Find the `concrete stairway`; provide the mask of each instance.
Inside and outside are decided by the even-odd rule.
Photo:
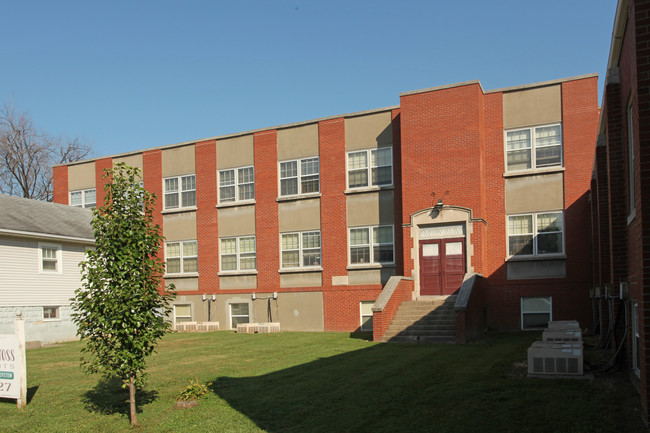
[[[455,313],[454,306],[457,295],[441,296],[427,297],[414,301],[405,301],[399,307],[383,338],[383,342],[416,342],[439,343],[455,343],[456,339],[455,320]]]

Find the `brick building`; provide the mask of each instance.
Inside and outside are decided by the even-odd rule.
[[[594,288],[592,296],[597,318],[596,322],[604,343],[608,345],[614,355],[611,362],[632,372],[631,376],[641,395],[647,421],[650,396],[648,377],[649,320],[650,305],[646,302],[650,293],[650,221],[643,217],[650,213],[650,172],[647,167],[650,160],[650,56],[648,49],[650,42],[650,1],[620,0],[617,7],[600,118],[592,185],[593,274]]]
[[[219,321],[226,330],[241,322],[280,321],[283,330],[352,331],[374,327],[375,338],[381,340],[400,302],[456,294],[465,280],[466,291],[455,301],[458,342],[488,327],[509,329],[538,328],[549,320],[576,319],[587,326],[590,322],[591,253],[588,197],[598,118],[596,75],[583,76],[487,91],[476,81],[402,93],[400,105],[182,143],[54,167],[54,201],[77,206],[92,206],[103,201],[102,169],[119,162],[142,168],[144,187],[158,195],[157,221],[166,236],[166,282],[176,284],[175,320]]]

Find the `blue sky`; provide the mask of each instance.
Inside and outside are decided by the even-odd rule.
[[[418,1],[293,0],[187,1],[66,1],[0,0],[2,15],[0,27],[0,104],[12,100],[19,109],[29,112],[39,128],[56,135],[77,136],[93,146],[95,157],[398,104],[400,92],[478,79],[486,90],[598,72],[602,90],[616,6],[616,0]]]

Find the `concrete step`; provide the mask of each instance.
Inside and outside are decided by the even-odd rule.
[[[428,297],[414,301],[405,301],[399,307],[384,336],[383,341],[398,342],[414,342],[451,343],[455,342],[455,312],[454,307],[456,296],[448,297]]]

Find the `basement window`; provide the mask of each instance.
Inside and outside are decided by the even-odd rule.
[[[527,330],[543,329],[548,326],[548,322],[552,320],[552,299],[549,295],[548,297],[521,297],[521,330]]]
[[[249,303],[234,303],[230,305],[231,328],[236,330],[238,324],[243,323],[249,323]]]
[[[372,307],[376,301],[360,301],[360,331],[373,331],[373,316]]]

